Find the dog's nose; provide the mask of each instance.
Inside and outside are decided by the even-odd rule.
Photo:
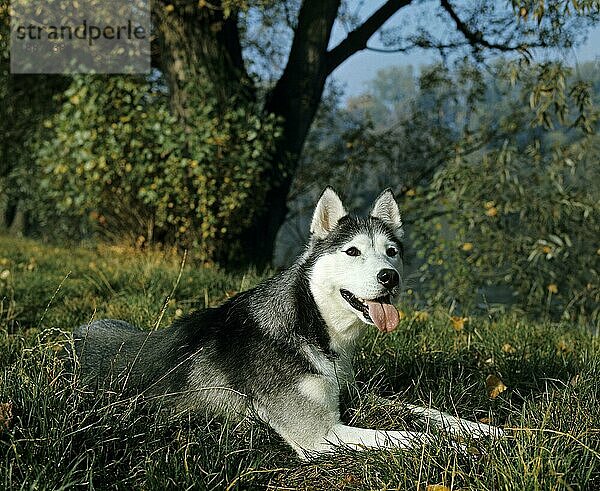
[[[379,283],[383,285],[386,289],[391,290],[399,285],[399,275],[397,271],[393,269],[382,269],[377,275],[377,279]]]

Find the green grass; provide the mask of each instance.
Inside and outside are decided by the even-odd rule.
[[[412,425],[402,410],[377,404],[370,394],[396,396],[470,418],[487,418],[506,429],[507,437],[497,442],[472,443],[468,455],[455,450],[448,439],[440,434],[438,444],[413,451],[341,452],[336,456],[302,464],[274,433],[260,423],[236,426],[208,417],[191,420],[170,420],[167,414],[138,405],[136,399],[120,399],[113,393],[92,394],[75,383],[63,369],[59,352],[72,328],[93,318],[118,317],[148,328],[156,323],[177,279],[182,259],[169,252],[140,253],[117,247],[63,248],[43,246],[36,242],[0,237],[0,489],[221,489],[225,488],[338,489],[426,489],[427,485],[442,484],[453,489],[600,489],[600,344],[598,338],[584,328],[565,324],[536,323],[515,316],[472,318],[457,333],[443,309],[431,311],[427,319],[409,312],[394,334],[383,336],[370,329],[356,358],[359,390],[345,416],[354,424],[391,429]],[[166,326],[181,311],[218,303],[234,291],[247,288],[260,280],[256,274],[236,275],[199,267],[188,260],[172,298],[167,303],[161,326]],[[485,380],[489,374],[501,378],[508,388],[493,400],[487,395]]]

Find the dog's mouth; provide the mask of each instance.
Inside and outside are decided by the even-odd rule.
[[[340,294],[353,309],[361,314],[365,322],[376,325],[379,330],[383,332],[390,332],[396,328],[399,322],[399,315],[397,309],[391,304],[391,295],[386,295],[370,300],[357,297],[349,291],[344,289],[340,289]]]

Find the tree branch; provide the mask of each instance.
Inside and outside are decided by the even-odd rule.
[[[406,46],[395,48],[391,48],[389,49],[366,46],[365,48],[368,52],[369,51],[380,53],[401,53],[406,52],[413,48],[415,46]]]
[[[462,21],[448,0],[440,0],[441,6],[450,16],[454,22],[458,31],[461,32],[471,46],[475,49],[482,47],[503,51],[515,51],[522,50],[526,47],[522,45],[512,46],[505,44],[493,43],[485,39],[481,31],[473,31],[467,24]]]
[[[367,48],[367,42],[380,27],[392,16],[402,8],[410,4],[412,0],[388,0],[362,24],[348,34],[348,36],[335,47],[330,50],[327,55],[328,59],[328,64],[327,73],[330,73],[348,58],[357,52]]]

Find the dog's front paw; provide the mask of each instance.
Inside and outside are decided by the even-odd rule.
[[[446,429],[452,434],[459,437],[476,439],[485,438],[500,438],[504,436],[504,431],[500,428],[479,422],[474,422],[460,419],[456,419],[449,424]]]

